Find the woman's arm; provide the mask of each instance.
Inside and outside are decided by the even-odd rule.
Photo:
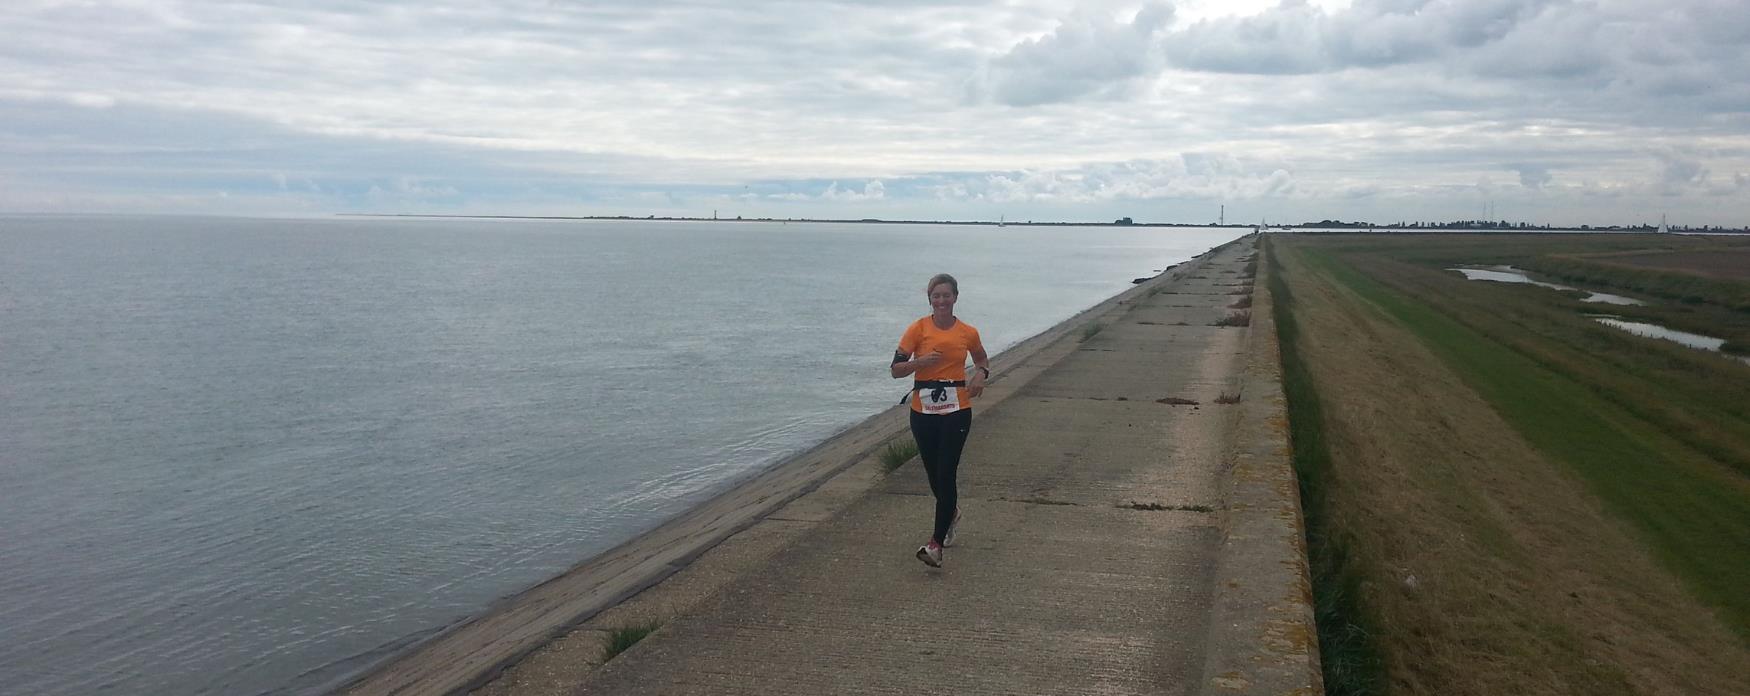
[[[968,377],[967,386],[968,394],[973,397],[980,396],[988,379],[989,367],[989,361],[987,353],[980,347],[968,351],[973,359],[974,368]]]
[[[891,374],[893,378],[901,378],[913,374],[919,370],[933,366],[939,363],[942,359],[941,351],[933,351],[929,354],[907,360],[904,352],[896,351],[894,355],[894,360],[891,366]]]
[[[917,367],[910,361],[905,353],[900,351],[896,351],[891,366],[891,376],[896,379],[915,373]]]

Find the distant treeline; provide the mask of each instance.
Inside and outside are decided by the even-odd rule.
[[[1595,226],[1588,225],[1570,226],[1538,225],[1522,222],[1479,220],[1460,220],[1444,222],[1402,221],[1394,223],[1348,222],[1336,220],[1323,220],[1317,222],[1272,226],[1287,228],[1370,229],[1488,230],[1514,231],[1519,230],[1565,230],[1655,232],[1659,226],[1650,224]],[[1703,232],[1750,233],[1750,227],[1696,226],[1671,225],[1667,228],[1674,232]]]

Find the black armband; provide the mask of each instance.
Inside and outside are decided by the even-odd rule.
[[[910,358],[904,351],[895,351],[892,364],[897,364],[905,362]]]

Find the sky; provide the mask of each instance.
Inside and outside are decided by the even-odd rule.
[[[342,213],[688,216],[1186,222],[1260,222],[1502,219],[1543,224],[1750,224],[1750,11],[1741,0],[1424,0],[1061,2],[1047,0],[731,1],[596,0],[203,2],[168,0],[5,0],[0,22],[0,212],[315,215]]]

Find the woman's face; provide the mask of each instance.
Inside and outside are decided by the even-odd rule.
[[[928,299],[934,313],[939,316],[951,316],[957,297],[952,285],[946,282],[937,284],[928,289]]]

